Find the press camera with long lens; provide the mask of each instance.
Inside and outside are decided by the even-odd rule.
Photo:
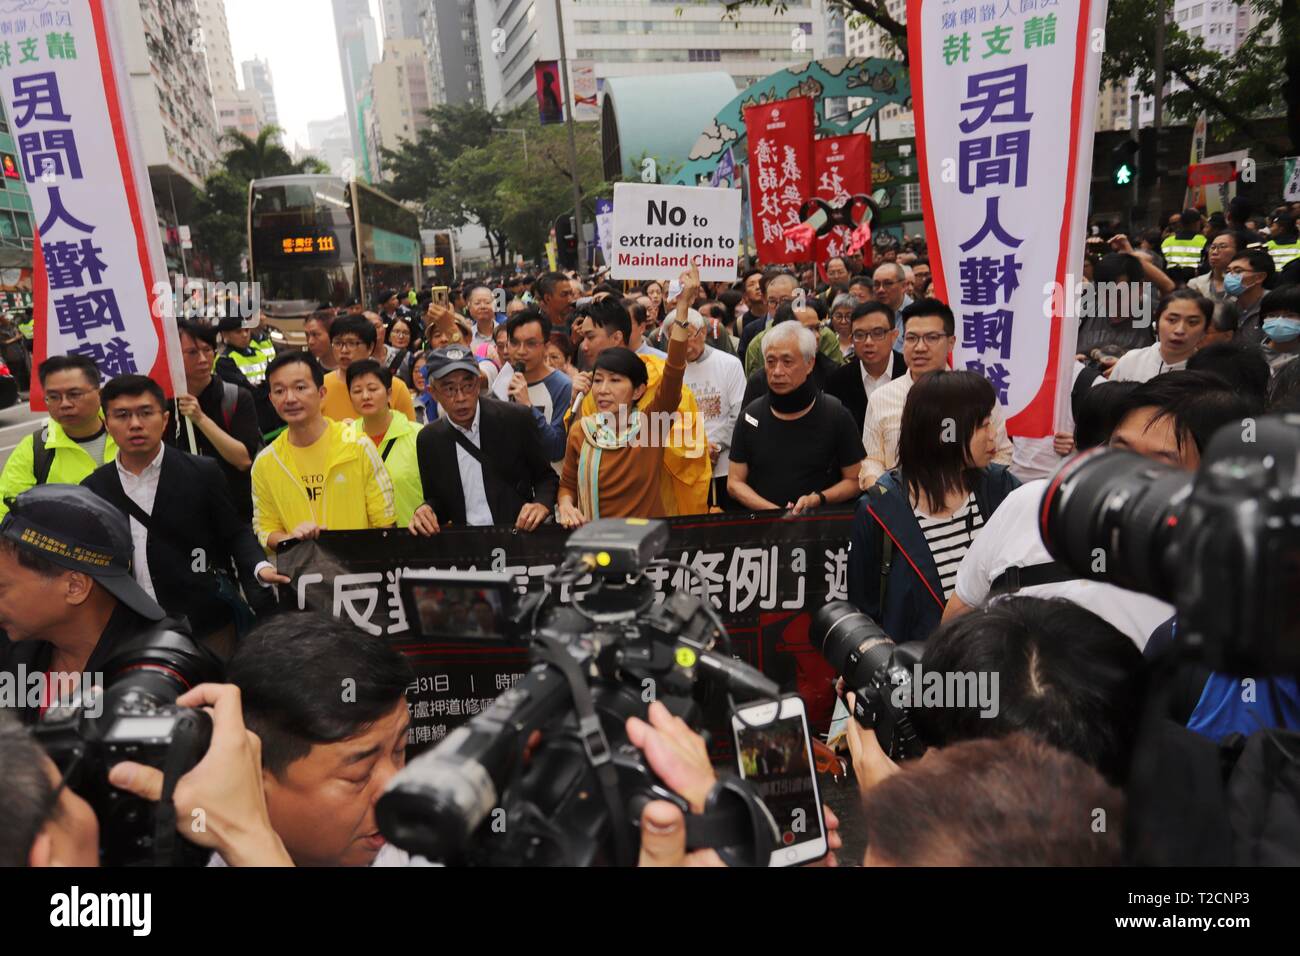
[[[891,759],[900,760],[921,756],[927,748],[917,733],[911,711],[913,668],[920,661],[924,645],[919,642],[896,643],[867,615],[848,602],[836,601],[825,605],[814,614],[810,629],[810,640],[843,679],[845,687],[856,695],[852,715],[864,728],[873,729],[881,748]]]
[[[1261,417],[1227,425],[1214,434],[1195,475],[1131,453],[1097,449],[1065,461],[1049,481],[1040,509],[1040,532],[1049,552],[1076,574],[1155,596],[1174,605],[1178,613],[1178,644],[1184,652],[1227,674],[1300,674],[1300,414]]]
[[[644,717],[655,699],[696,729],[725,689],[749,697],[779,697],[778,686],[716,645],[729,649],[729,637],[709,602],[677,590],[659,603],[644,572],[668,540],[666,523],[631,520],[595,520],[568,538],[565,562],[547,578],[546,591],[519,597],[514,579],[507,575],[428,571],[403,573],[401,587],[408,618],[425,638],[527,642],[532,666],[526,676],[432,749],[411,761],[389,784],[375,811],[381,832],[395,845],[437,861],[476,865],[629,865],[636,862],[640,813],[649,800],[670,799],[689,812],[686,802],[660,782],[624,733],[628,716]],[[729,777],[715,787],[704,815],[687,815],[688,844],[714,846],[729,864],[767,865],[777,837],[775,823],[745,783]],[[581,594],[575,590],[589,573],[593,583]],[[575,589],[562,604],[557,589]]]
[[[222,676],[219,661],[180,632],[162,627],[134,636],[114,652],[104,665],[104,685],[90,690],[99,700],[76,700],[51,708],[34,727],[35,736],[71,787],[94,808],[99,822],[102,866],[162,865],[202,865],[210,852],[178,837],[165,809],[108,784],[108,770],[118,762],[131,761],[161,769],[173,782],[197,764],[207,752],[213,730],[210,716],[202,710],[175,706],[176,699],[199,683],[219,681]]]

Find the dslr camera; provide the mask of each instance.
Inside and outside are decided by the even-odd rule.
[[[873,619],[848,602],[836,601],[825,605],[814,614],[810,627],[810,640],[843,679],[845,688],[855,693],[853,716],[864,728],[873,729],[882,750],[894,761],[922,756],[926,748],[915,728],[912,712],[914,666],[920,662],[924,646],[921,642],[894,643]]]
[[[669,528],[662,521],[596,520],[570,535],[564,562],[547,577],[544,590],[521,596],[511,575],[430,571],[404,571],[400,586],[409,621],[425,639],[519,643],[530,648],[531,669],[523,679],[499,695],[493,704],[412,761],[391,780],[375,809],[380,830],[395,845],[433,860],[467,865],[635,865],[641,812],[648,801],[664,799],[677,803],[687,815],[688,846],[712,846],[732,865],[767,865],[778,836],[774,821],[750,787],[738,778],[723,777],[710,796],[705,815],[691,815],[685,801],[660,782],[624,732],[627,717],[643,717],[655,699],[696,729],[724,690],[777,699],[780,688],[757,671],[714,646],[730,649],[729,637],[709,602],[678,590],[656,605],[654,588],[644,572],[667,542]],[[592,585],[580,595],[574,588],[590,573]]]
[[[1128,452],[1095,449],[1065,461],[1049,481],[1040,510],[1040,531],[1047,550],[1075,574],[1158,597],[1177,608],[1179,651],[1222,673],[1272,675],[1300,673],[1300,414],[1269,415],[1224,426],[1211,439],[1196,475]]]
[[[71,788],[89,802],[98,817],[101,836],[100,857],[103,866],[172,865],[202,865],[210,853],[178,837],[170,795],[176,781],[204,758],[211,740],[212,720],[203,710],[176,706],[175,699],[200,683],[222,679],[219,661],[184,635],[163,625],[142,633],[123,643],[104,664],[104,687],[91,690],[100,700],[76,700],[50,709],[32,731]],[[106,777],[113,764],[128,760],[158,768],[165,774],[163,799],[157,805],[111,786]]]

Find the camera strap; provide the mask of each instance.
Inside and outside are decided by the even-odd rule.
[[[175,734],[162,765],[163,779],[161,793],[155,809],[154,850],[154,866],[176,866],[177,820],[174,793],[177,782],[186,771],[186,756],[191,753],[195,731],[194,724],[188,720],[178,720],[175,725]]]
[[[576,661],[555,639],[539,634],[535,638],[547,650],[542,660],[558,669],[564,676],[569,686],[578,720],[579,735],[589,761],[595,772],[609,813],[617,863],[621,866],[635,866],[636,860],[632,845],[622,819],[622,805],[618,788],[617,770],[612,762],[612,752],[596,711],[589,687]]]

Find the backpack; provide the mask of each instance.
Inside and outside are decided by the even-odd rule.
[[[49,434],[48,421],[32,433],[33,445],[33,474],[37,486],[46,484],[51,469],[55,452],[46,444]]]

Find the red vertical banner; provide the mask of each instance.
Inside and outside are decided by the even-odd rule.
[[[861,194],[869,195],[871,191],[871,141],[867,134],[854,134],[820,139],[815,142],[815,175],[813,195],[836,207],[843,205],[851,196]],[[850,240],[852,229],[837,224],[826,236],[818,238],[816,242],[816,261],[823,264],[833,257],[843,255]]]
[[[787,263],[807,259],[807,253],[797,240],[783,236],[783,231],[800,223],[800,208],[811,195],[814,147],[813,136],[814,121],[812,100],[805,96],[744,109],[748,149],[751,205],[754,237],[759,259],[766,264]]]

